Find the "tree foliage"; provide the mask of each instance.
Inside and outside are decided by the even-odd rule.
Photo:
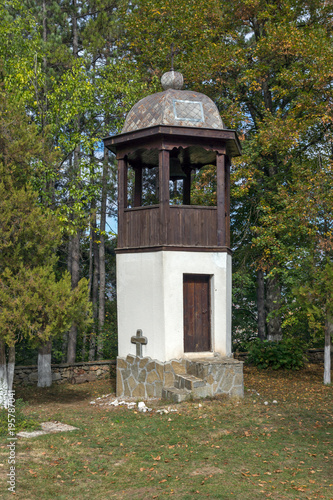
[[[227,128],[236,129],[242,142],[243,156],[232,164],[232,246],[234,253],[234,329],[238,339],[258,333],[261,338],[299,337],[306,341],[322,339],[325,331],[331,331],[330,299],[332,255],[332,87],[333,72],[332,16],[330,3],[317,0],[230,0],[178,0],[138,0],[133,3],[123,0],[55,1],[5,0],[0,7],[0,136],[2,208],[0,242],[4,263],[11,257],[18,274],[27,258],[32,267],[44,266],[44,256],[60,257],[55,271],[58,279],[66,267],[71,274],[73,289],[77,286],[80,276],[86,276],[96,324],[89,332],[78,332],[82,358],[101,356],[103,341],[98,345],[98,336],[108,338],[114,329],[114,319],[105,323],[105,299],[114,285],[113,273],[104,266],[106,252],[113,246],[107,227],[108,215],[115,216],[116,199],[115,161],[101,151],[101,137],[120,131],[126,113],[141,97],[161,89],[158,81],[163,72],[170,69],[172,43],[176,50],[174,64],[185,76],[185,87],[208,94],[217,105]],[[196,204],[214,204],[216,200],[214,167],[205,167],[194,178],[192,198]],[[46,238],[37,228],[39,217],[48,222],[50,235]],[[13,205],[17,216],[9,211]],[[60,350],[65,350],[66,338]]]

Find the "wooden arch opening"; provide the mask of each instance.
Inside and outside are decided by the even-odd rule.
[[[133,151],[127,156],[127,161],[126,184],[127,188],[126,199],[126,208],[135,208],[160,204],[160,179],[164,176],[164,181],[168,183],[168,190],[164,188],[165,194],[169,193],[168,200],[170,205],[191,205],[191,189],[193,178],[198,171],[208,165],[216,165],[216,151],[208,149],[200,145],[185,147],[179,146],[167,151],[169,175],[167,179],[160,170],[166,167],[165,163],[161,166],[159,152],[157,148],[140,148]]]

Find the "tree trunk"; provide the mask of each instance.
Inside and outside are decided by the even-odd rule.
[[[77,287],[79,280],[80,249],[80,238],[79,229],[76,227],[76,233],[72,239],[71,273],[72,290]],[[71,364],[75,363],[76,355],[77,331],[77,325],[73,323],[69,332],[67,355],[67,363]],[[77,14],[77,4],[76,0],[73,0],[72,31],[73,29],[73,55],[76,60],[78,56],[78,37]],[[73,173],[73,181],[77,186],[80,173],[80,147],[78,143],[74,150]],[[76,115],[75,125],[76,133],[79,134],[80,128],[80,116]]]
[[[102,359],[103,355],[104,333],[105,311],[105,288],[106,284],[105,261],[105,240],[106,218],[107,196],[108,159],[108,155],[105,147],[103,165],[102,186],[101,210],[100,229],[99,259],[99,276],[100,280],[99,293],[98,326],[97,358],[97,360]]]
[[[93,225],[91,221],[90,225],[90,229],[89,252],[89,267],[88,286],[88,290],[89,298],[90,300],[92,294],[93,272],[93,233],[94,235]],[[82,346],[81,354],[82,360],[83,361],[85,361],[86,355],[86,351],[87,335],[86,330],[83,335]],[[93,206],[93,202],[91,202],[91,217],[93,217],[93,212],[92,208]]]
[[[47,13],[46,4],[45,0],[43,0],[42,5],[42,14],[43,36],[43,41],[44,45],[43,50],[44,54],[43,59],[43,65],[44,75],[46,75],[47,63],[46,53],[47,31]],[[46,85],[47,79],[45,79],[43,91],[43,101],[41,121],[42,129],[43,131],[46,124],[46,116],[47,112],[46,107],[46,98],[47,92]]]
[[[91,298],[92,294],[93,274],[93,247],[94,229],[93,225],[92,220],[90,222],[90,230],[89,251],[89,266],[88,285],[88,289],[89,299]],[[92,203],[91,202],[91,220],[93,217],[92,204]]]
[[[69,332],[65,332],[63,335],[62,344],[62,356],[61,360],[64,364],[65,363],[67,358],[68,340]],[[68,245],[67,268],[68,272],[72,275],[72,237],[71,235],[69,236]]]
[[[8,348],[8,360],[7,373],[8,387],[11,392],[12,390],[14,377],[15,363],[15,346],[13,346]]]
[[[85,361],[86,359],[86,349],[87,335],[85,331],[83,334],[82,340],[82,344],[81,355],[82,361]]]
[[[281,320],[280,314],[279,312],[281,300],[281,291],[279,283],[277,277],[267,278],[266,295],[266,301],[267,313],[272,315],[267,323],[268,335],[268,340],[275,341],[279,341],[282,339]]]
[[[80,250],[80,236],[78,231],[73,237],[72,244],[72,276],[71,274],[72,289],[76,288],[78,284],[79,280],[79,276]],[[74,322],[69,332],[68,340],[67,357],[67,363],[75,363],[76,355],[77,331],[77,326]]]
[[[97,230],[96,217],[96,210],[93,215],[93,229],[92,233],[93,243],[93,257],[94,267],[93,272],[92,295],[93,316],[94,322],[94,330],[90,336],[89,361],[94,361],[95,359],[96,342],[98,327],[97,323],[98,313],[98,296],[99,274],[99,249],[97,241],[96,228]],[[96,208],[96,204],[94,202],[94,208]]]
[[[257,304],[258,318],[257,322],[258,326],[258,335],[259,339],[263,341],[266,337],[266,325],[265,302],[265,293],[264,272],[260,269],[258,269],[257,274]]]
[[[5,347],[5,343],[1,338],[0,341],[0,408],[8,408],[8,390],[7,371],[7,367]]]
[[[15,365],[15,346],[8,348],[8,364],[6,357],[6,348],[4,340],[0,340],[0,408],[8,408],[11,397],[11,393],[13,386],[14,373]]]
[[[324,384],[327,385],[331,384],[331,336],[333,333],[333,317],[327,314],[325,325],[325,336],[324,359]]]
[[[37,387],[50,387],[52,384],[51,356],[52,345],[51,339],[38,349],[38,380]]]

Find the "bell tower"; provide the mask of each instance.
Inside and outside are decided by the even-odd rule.
[[[105,146],[115,153],[118,161],[118,231],[117,262],[118,351],[117,370],[117,394],[135,396],[160,396],[163,388],[170,387],[170,383],[179,384],[177,370],[190,377],[188,370],[196,371],[200,362],[211,364],[224,363],[239,367],[239,363],[231,358],[231,286],[230,211],[230,166],[232,157],[241,155],[239,142],[235,131],[227,130],[213,101],[203,94],[182,89],[183,77],[179,72],[171,71],[161,77],[164,91],[147,97],[136,103],[128,114],[121,134],[104,139]],[[191,198],[191,185],[194,174],[207,166],[216,169],[216,206],[194,205]]]

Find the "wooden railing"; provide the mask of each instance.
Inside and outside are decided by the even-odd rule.
[[[168,245],[176,245],[206,247],[217,246],[217,211],[216,207],[183,206],[170,206],[170,213],[168,233]]]
[[[125,209],[123,214],[122,225],[119,229],[119,239],[118,248],[132,248],[164,246],[217,247],[217,211],[216,207],[186,206],[171,206],[167,207],[166,226],[160,223],[161,210],[159,205],[149,206]]]
[[[123,227],[118,229],[122,232],[121,246],[127,248],[149,247],[159,245],[159,205],[152,205],[152,206],[132,208],[124,210]]]

